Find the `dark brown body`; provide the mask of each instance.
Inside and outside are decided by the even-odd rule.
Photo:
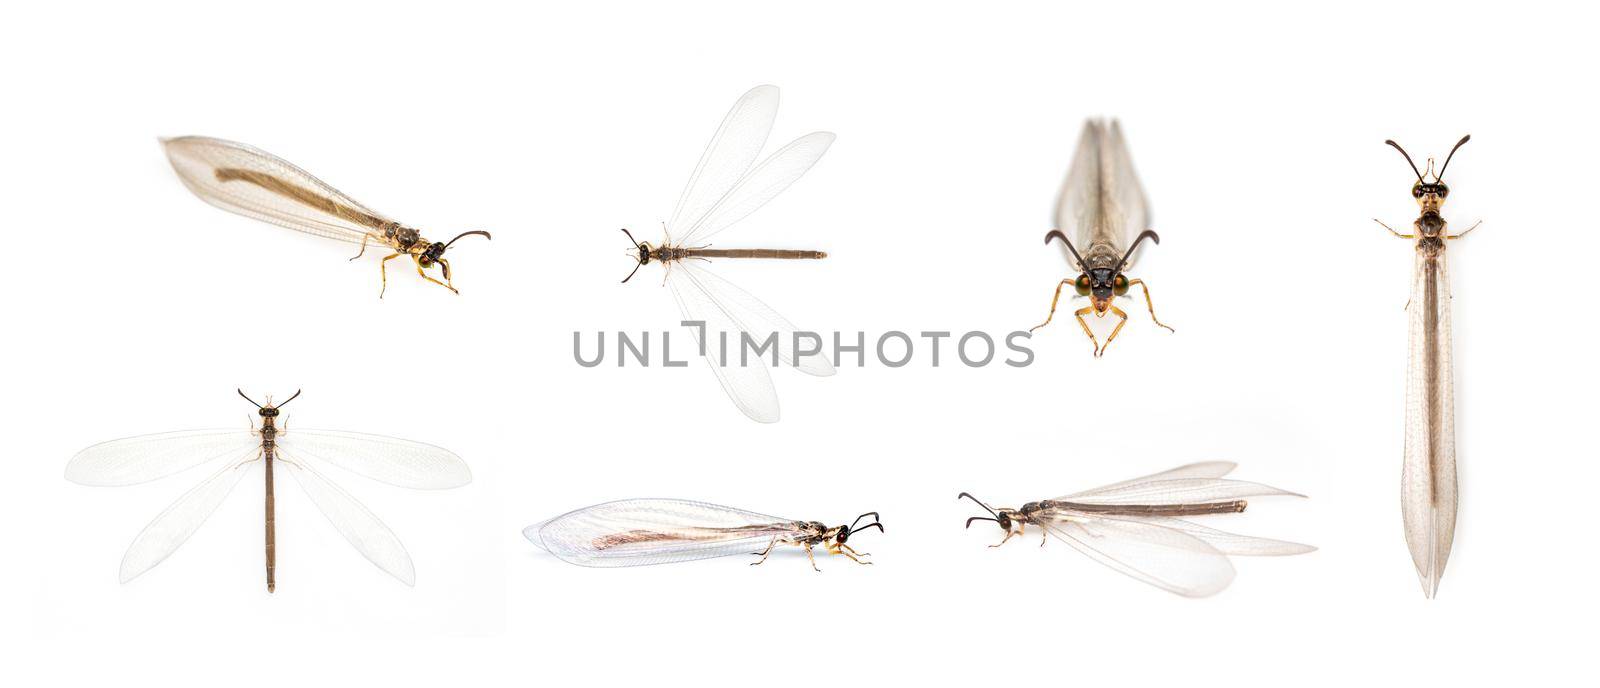
[[[1056,508],[1082,512],[1112,515],[1161,516],[1193,516],[1226,513],[1241,513],[1247,508],[1246,500],[1237,500],[1222,502],[1190,504],[1156,505],[1109,505],[1076,503],[1068,501],[1045,500],[1036,504],[1024,505],[1020,515],[1026,516],[1038,510]]]
[[[274,485],[275,441],[277,432],[274,416],[264,416],[260,432],[262,441],[262,456],[264,464],[265,482],[265,549],[267,586],[269,593],[275,591],[275,500]]]
[[[771,249],[724,249],[664,247],[652,250],[652,258],[663,263],[678,260],[694,258],[788,259],[822,259],[827,257],[826,252],[809,250]]]

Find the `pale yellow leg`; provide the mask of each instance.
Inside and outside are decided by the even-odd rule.
[[[380,273],[382,281],[382,287],[380,291],[380,300],[386,291],[386,264],[389,260],[405,254],[397,252],[386,257],[380,261]]]
[[[837,545],[829,547],[829,553],[837,555],[842,555],[847,557],[858,564],[871,565],[873,562],[865,562],[860,560],[855,552],[846,545]]]
[[[1053,315],[1056,310],[1061,292],[1065,285],[1072,281],[1072,277],[1060,281],[1053,297],[1049,313],[1046,320],[1042,323],[1030,329],[1030,333],[1049,324],[1053,318]]]
[[[1415,239],[1414,235],[1401,234],[1384,223],[1374,217],[1374,221],[1378,223],[1392,234],[1397,237],[1405,239]]]
[[[1100,345],[1091,328],[1083,316],[1093,312],[1092,306],[1085,307],[1074,312],[1074,315],[1085,333],[1090,338],[1095,350],[1095,355],[1099,356]]]
[[[1449,239],[1458,239],[1463,237],[1475,229],[1482,224],[1481,220],[1459,234],[1446,236]]]
[[[367,247],[369,239],[373,238],[373,236],[370,232],[363,235],[363,238],[360,250],[357,255],[348,260],[353,261],[361,257],[364,253]]]
[[[448,289],[454,293],[460,294],[454,287],[429,276],[423,269],[420,262],[416,262],[417,272],[425,279]],[[414,261],[416,260],[414,256]]]
[[[1005,536],[1000,543],[989,545],[989,547],[994,548],[999,547],[1003,545],[1016,534],[1008,528]]]
[[[774,536],[769,543],[767,547],[764,551],[757,553],[752,553],[758,555],[762,558],[756,562],[751,563],[752,566],[762,564],[770,554],[776,543],[778,537]]]
[[[1147,284],[1140,279],[1134,279],[1129,282],[1130,286],[1136,284],[1140,286],[1144,293],[1147,303],[1147,307],[1155,324],[1175,333],[1174,329],[1160,322],[1153,310],[1153,306]]]
[[[817,567],[812,549],[812,545],[808,542],[804,546],[806,552],[812,566],[815,571],[820,572],[820,568]]]
[[[1115,306],[1110,306],[1109,311],[1114,315],[1120,318],[1118,323],[1108,337],[1107,341],[1096,351],[1095,356],[1098,357],[1102,355],[1126,323],[1128,319],[1126,313]]]

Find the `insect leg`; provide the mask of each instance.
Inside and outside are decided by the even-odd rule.
[[[441,272],[448,286],[453,287],[453,281],[450,266],[446,259],[441,258],[437,260],[441,267]]]
[[[1130,286],[1136,284],[1140,286],[1144,293],[1147,303],[1147,307],[1155,324],[1175,333],[1174,329],[1160,322],[1153,310],[1153,306],[1147,284],[1140,279],[1134,279],[1129,282]]]
[[[1111,333],[1106,341],[1095,354],[1097,357],[1102,355],[1126,323],[1128,318],[1125,312],[1114,306],[1110,306],[1108,310],[1121,319]]]
[[[415,255],[413,256],[416,266],[418,274],[425,279],[448,289],[455,293],[459,294],[459,292],[452,286],[431,277],[424,271],[420,262]]]
[[[1458,239],[1463,237],[1475,229],[1482,224],[1481,220],[1466,230],[1458,234],[1446,236],[1449,239]]]
[[[380,291],[380,300],[386,291],[386,264],[389,260],[405,254],[397,252],[386,257],[380,261],[380,273],[382,281],[382,287]]]
[[[850,553],[862,558],[871,557],[870,553],[862,553],[857,551],[845,544],[839,544],[840,547]],[[872,562],[858,562],[861,563],[866,563],[870,564]]]
[[[856,563],[870,566],[873,562],[865,562],[860,560],[855,552],[846,545],[837,544],[829,547],[829,553],[837,555],[842,555],[847,557]]]
[[[1405,239],[1415,239],[1414,235],[1401,234],[1384,223],[1374,217],[1374,221],[1378,223],[1392,234],[1397,237]]]
[[[756,562],[751,563],[752,566],[764,563],[777,542],[777,537],[775,534],[764,551],[757,553],[752,553],[761,557],[761,559]]]
[[[1074,312],[1074,315],[1085,333],[1091,340],[1095,347],[1095,355],[1098,356],[1100,351],[1100,345],[1093,332],[1083,316],[1093,312],[1092,306],[1085,307]]]
[[[812,566],[817,572],[821,572],[820,569],[816,565],[813,552],[812,545],[809,541],[804,544],[805,550]]]
[[[1049,324],[1053,318],[1053,315],[1056,310],[1060,294],[1065,285],[1072,281],[1072,278],[1062,279],[1055,291],[1049,313],[1046,320],[1042,323],[1030,329],[1030,333]]]
[[[1002,546],[1014,536],[1015,532],[1007,528],[1005,536],[1000,543],[989,545],[990,548],[994,548]]]
[[[367,247],[368,240],[372,238],[372,234],[369,232],[364,234],[360,250],[357,255],[348,260],[353,261],[363,256]]]

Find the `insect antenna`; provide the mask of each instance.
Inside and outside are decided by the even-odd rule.
[[[621,283],[626,283],[633,277],[644,263],[644,256],[638,256],[638,261],[633,270]],[[621,229],[627,236],[631,246],[636,250],[640,250],[638,241],[632,237],[631,232],[625,228]]]
[[[1122,269],[1141,242],[1148,238],[1159,244],[1160,240],[1158,235],[1152,230],[1145,230],[1132,243],[1113,272],[1116,273],[1121,273]]]
[[[1048,245],[1053,238],[1058,238],[1064,243],[1076,260],[1080,271],[1086,272],[1087,268],[1081,256],[1067,238],[1064,233],[1058,229],[1054,229],[1046,234],[1045,243]]]
[[[965,492],[961,492],[958,496],[958,500],[962,498],[966,498],[971,500],[978,504],[992,515],[998,518],[998,514],[991,508],[987,505],[971,495]]]
[[[276,405],[277,408],[280,408],[296,398],[301,394],[302,390],[298,390],[290,397],[284,401]]]
[[[997,518],[987,517],[970,517],[967,521],[965,527],[970,529],[970,524],[975,521],[992,521],[997,523],[1001,523]]]
[[[1443,174],[1455,152],[1463,145],[1470,140],[1470,135],[1464,135],[1452,149],[1448,155],[1446,161],[1436,176],[1436,180],[1442,180]]]
[[[853,535],[862,531],[876,527],[882,533],[886,532],[881,522],[877,522],[875,521],[859,528],[855,528],[853,526],[848,531],[849,535]]]
[[[869,516],[873,517],[874,521],[878,521],[881,518],[877,512],[867,512],[857,517],[857,518],[849,527],[853,529],[860,520]]]
[[[1392,140],[1385,140],[1385,143],[1393,147],[1401,153],[1413,170],[1420,182],[1425,182],[1422,173],[1417,168],[1407,152],[1398,144]],[[1463,138],[1463,143],[1466,141]]]
[[[258,403],[243,393],[241,388],[236,390],[240,396],[259,408],[262,408],[261,404]]]
[[[481,230],[474,230],[461,233],[445,244],[445,248],[448,249],[457,240],[465,236],[474,235],[481,235],[488,239],[492,240],[492,237],[489,232]]]

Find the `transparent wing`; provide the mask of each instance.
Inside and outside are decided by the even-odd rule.
[[[734,186],[756,160],[768,137],[777,113],[779,101],[779,88],[770,85],[756,86],[742,96],[727,114],[705,150],[680,197],[678,205],[668,226],[669,236],[681,237],[700,221]]]
[[[1081,252],[1087,249],[1101,213],[1101,140],[1103,133],[1100,122],[1088,119],[1083,127],[1071,165],[1060,192],[1055,215],[1055,227],[1068,236]],[[1062,254],[1075,269],[1081,269],[1065,245],[1059,245]]]
[[[1146,481],[1106,488],[1061,498],[1061,501],[1100,505],[1126,505],[1130,504],[1155,505],[1199,504],[1257,496],[1305,496],[1255,482],[1208,478],[1184,478]]]
[[[318,236],[360,244],[369,231],[380,229],[391,221],[296,166],[269,153],[244,144],[209,137],[187,136],[162,140],[170,162],[185,186],[207,203],[232,212]]]
[[[1230,584],[1235,574],[1234,569],[1225,555],[1215,547],[1190,533],[1142,521],[1062,510],[1051,510],[1039,521],[1046,531],[1098,562],[1138,580],[1186,597],[1205,597],[1219,592]]]
[[[289,429],[280,434],[278,441],[280,447],[296,456],[313,458],[387,484],[417,489],[445,489],[463,486],[471,482],[470,470],[461,458],[448,450],[428,444],[384,436],[341,431]]]
[[[797,532],[793,521],[734,508],[693,501],[668,499],[633,499],[605,503],[574,511],[524,529],[523,533],[531,542],[564,561],[590,567],[617,567],[670,563],[760,551],[776,538],[780,540]]]
[[[1103,210],[1105,229],[1114,240],[1114,246],[1119,254],[1125,250],[1135,236],[1149,228],[1149,213],[1147,199],[1136,173],[1119,122],[1111,121],[1107,135],[1104,139],[1105,150],[1102,156],[1102,163],[1108,166],[1103,176],[1106,186]],[[1138,258],[1137,254],[1130,257],[1124,269],[1131,268]]]
[[[1152,474],[1104,485],[1069,496],[1062,499],[1101,492],[1139,483],[1190,478],[1221,478],[1236,468],[1237,464],[1232,462],[1214,461],[1212,462],[1198,462]]]
[[[255,460],[236,455],[237,461],[230,461],[219,470],[184,494],[144,528],[129,547],[122,560],[119,575],[120,581],[126,583],[159,564],[187,540],[210,516],[245,474],[250,473],[249,467]]]
[[[814,132],[795,140],[769,157],[747,175],[709,210],[705,216],[675,240],[685,246],[703,245],[713,236],[760,208],[804,175],[830,147],[835,138],[831,132]]]
[[[373,514],[346,492],[306,464],[287,452],[279,465],[289,467],[288,471],[335,528],[355,549],[376,566],[409,586],[415,585],[414,564],[396,535]]]
[[[671,269],[687,272],[681,277],[690,278],[743,331],[750,334],[758,345],[772,335],[779,362],[786,366],[793,366],[805,373],[817,376],[831,376],[837,371],[825,355],[820,353],[801,357],[796,365],[795,333],[797,329],[792,323],[761,301],[735,285],[689,261],[681,261]]]
[[[1406,433],[1402,485],[1403,518],[1407,542],[1424,591],[1430,598],[1436,591],[1452,547],[1457,507],[1457,496],[1453,418],[1453,380],[1451,358],[1450,299],[1444,254],[1432,260],[1419,250],[1412,293],[1408,309],[1410,347],[1407,377]]]
[[[1316,547],[1300,543],[1241,535],[1203,526],[1183,519],[1158,516],[1123,516],[1122,518],[1141,521],[1183,532],[1207,543],[1226,555],[1257,556],[1280,556],[1300,554],[1315,551]]]
[[[260,440],[254,431],[246,429],[212,429],[151,434],[102,442],[82,450],[68,462],[65,478],[76,483],[94,486],[124,486],[155,480],[220,458],[237,456],[259,445]]]
[[[704,331],[691,327],[691,332],[722,387],[739,410],[752,419],[764,423],[778,422],[780,415],[779,402],[766,363],[758,357],[747,356],[741,365],[741,335],[743,330],[728,307],[717,300],[697,277],[706,273],[682,269],[682,263],[669,267],[667,281],[680,308],[683,320],[705,322]]]

